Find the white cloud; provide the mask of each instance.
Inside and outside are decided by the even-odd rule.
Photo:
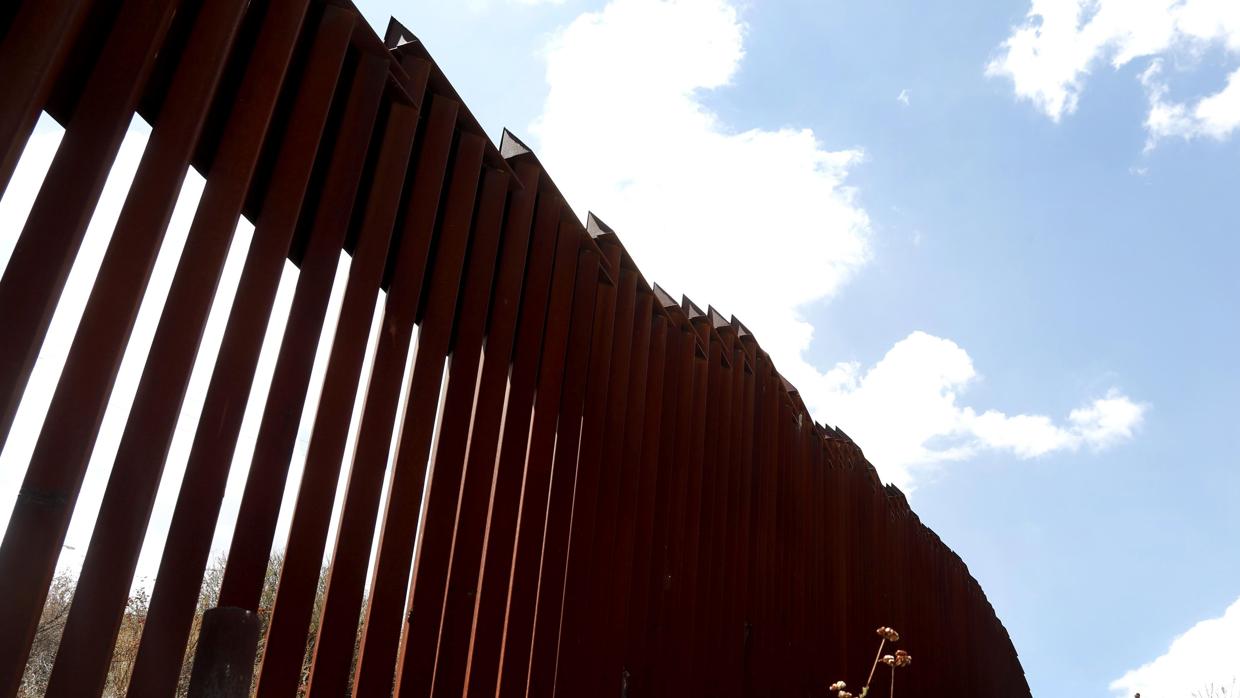
[[[837,364],[811,392],[819,406],[819,412],[836,422],[863,447],[868,458],[879,467],[885,478],[902,487],[913,487],[919,476],[946,462],[965,459],[986,451],[1008,452],[1020,458],[1033,458],[1057,451],[1074,451],[1084,447],[1102,449],[1129,438],[1142,421],[1146,408],[1115,390],[1070,412],[1061,424],[1045,415],[1027,414],[1009,415],[993,409],[981,412],[960,402],[963,395],[978,376],[969,353],[952,341],[916,331],[894,345],[880,361],[864,371],[857,362]]]
[[[1168,100],[1169,87],[1163,79],[1163,60],[1155,59],[1143,73],[1141,79],[1146,88],[1150,106],[1145,125],[1149,134],[1148,148],[1156,144],[1158,140],[1168,137],[1178,137],[1189,139],[1200,136],[1207,136],[1220,140],[1225,139],[1240,127],[1240,68],[1230,74],[1226,86],[1219,91],[1192,104]]]
[[[1134,430],[1142,421],[1147,406],[1135,403],[1115,389],[1111,389],[1106,396],[1095,400],[1087,406],[1075,409],[1069,415],[1072,433],[1077,437],[1078,442],[1098,448],[1104,448],[1118,442],[1132,438]]]
[[[1142,57],[1154,59],[1141,77],[1151,103],[1145,124],[1152,143],[1166,136],[1226,138],[1240,126],[1240,70],[1232,74],[1223,89],[1190,102],[1168,102],[1166,85],[1160,78],[1163,57],[1182,57],[1191,67],[1205,49],[1218,45],[1233,59],[1240,55],[1240,4],[1232,0],[1033,0],[1026,18],[1002,44],[998,55],[986,66],[986,74],[1010,78],[1017,97],[1030,101],[1055,122],[1076,110],[1087,77],[1095,66],[1107,61],[1116,70]]]
[[[1227,696],[1232,696],[1240,670],[1236,659],[1240,654],[1240,597],[1219,617],[1201,621],[1174,639],[1164,654],[1114,680],[1108,688],[1118,696],[1129,696],[1139,692],[1145,698],[1174,698],[1191,695],[1211,685],[1228,689]]]
[[[818,418],[841,426],[857,439],[887,479],[908,487],[919,468],[966,457],[986,448],[1008,450],[1025,457],[1089,445],[1101,447],[1130,436],[1144,409],[1117,393],[1091,403],[1057,426],[1047,417],[975,411],[956,402],[976,373],[969,355],[953,342],[918,332],[896,344],[882,361],[866,372],[856,363],[839,364],[824,374],[804,358],[815,330],[801,312],[807,305],[830,298],[870,257],[871,224],[845,178],[864,157],[861,149],[827,150],[810,129],[733,130],[703,103],[706,91],[728,86],[744,55],[744,27],[733,5],[723,0],[613,0],[601,11],[582,15],[555,36],[547,51],[549,92],[542,114],[533,126],[539,155],[573,205],[592,209],[617,230],[648,278],[740,317],[754,332]]]
[[[587,206],[618,231],[648,278],[737,315],[754,330],[790,378],[815,373],[801,357],[814,335],[798,308],[830,296],[869,259],[871,230],[868,217],[844,179],[863,156],[859,149],[827,150],[810,129],[732,130],[702,102],[705,91],[728,85],[742,60],[744,27],[732,5],[721,0],[615,0],[599,12],[583,14],[554,37],[546,55],[549,90],[543,112],[532,128],[539,141],[536,151],[581,215]]]
[[[901,90],[896,99],[900,103],[905,106],[910,106],[910,91],[906,88]]]

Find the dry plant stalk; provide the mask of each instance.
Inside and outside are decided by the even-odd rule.
[[[894,682],[896,669],[910,666],[912,659],[910,654],[903,650],[896,651],[894,655],[890,654],[884,655],[883,651],[887,642],[895,643],[899,641],[900,637],[898,632],[892,628],[885,626],[877,628],[876,633],[880,638],[880,645],[866,682],[857,698],[865,698],[868,694],[876,669],[880,662],[890,666],[891,672],[889,698],[894,698]],[[847,691],[845,682],[837,681],[830,686],[829,690],[837,694],[837,698],[854,698],[853,694]]]

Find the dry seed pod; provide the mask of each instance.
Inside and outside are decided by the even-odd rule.
[[[876,634],[888,641],[893,643],[899,641],[899,635],[897,631],[890,627],[886,626],[882,626],[876,630]]]

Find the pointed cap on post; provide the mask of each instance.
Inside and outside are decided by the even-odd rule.
[[[390,51],[406,44],[419,41],[413,33],[394,17],[390,17],[389,22],[384,37],[384,44]]]
[[[730,321],[736,331],[739,338],[752,338],[753,336],[749,329],[733,314]]]
[[[779,377],[781,381],[784,388],[789,395],[798,395],[799,393],[796,387],[781,374],[780,373]]]
[[[730,323],[726,320],[722,314],[712,306],[708,306],[708,316],[713,328],[717,330],[727,327],[731,327]]]
[[[694,320],[700,318],[705,317],[705,313],[690,299],[686,296],[682,296],[682,306],[689,320]]]
[[[653,291],[656,300],[661,307],[665,309],[675,307],[679,307],[679,305],[670,294],[657,283],[655,283],[653,287]]]
[[[504,159],[508,159],[519,156],[532,153],[532,150],[509,130],[505,128],[502,133],[500,145],[500,154]]]
[[[586,227],[587,232],[591,235],[591,237],[596,239],[603,235],[614,235],[615,233],[613,229],[601,220],[592,212],[588,212],[587,216]]]

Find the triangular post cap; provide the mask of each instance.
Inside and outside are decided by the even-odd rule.
[[[613,229],[601,220],[592,212],[588,212],[586,224],[586,229],[593,239],[606,234],[615,234]]]
[[[413,33],[394,17],[390,17],[384,38],[384,43],[387,49],[393,50],[405,44],[419,41]]]
[[[691,300],[686,296],[682,296],[682,306],[686,314],[690,320],[705,317],[705,313]]]
[[[748,328],[734,315],[731,318],[731,324],[736,329],[738,337],[744,338],[747,337],[752,337],[752,334]]]
[[[679,305],[670,294],[657,283],[655,283],[653,289],[656,300],[662,308],[678,307]]]
[[[712,306],[708,306],[708,316],[713,328],[717,330],[726,327],[730,327],[730,325],[721,313]]]
[[[522,141],[509,130],[505,128],[502,133],[500,147],[500,155],[505,159],[527,154],[532,153],[532,150]]]
[[[789,395],[798,394],[798,391],[795,386],[788,381],[784,376],[780,375],[779,377],[785,389]]]

